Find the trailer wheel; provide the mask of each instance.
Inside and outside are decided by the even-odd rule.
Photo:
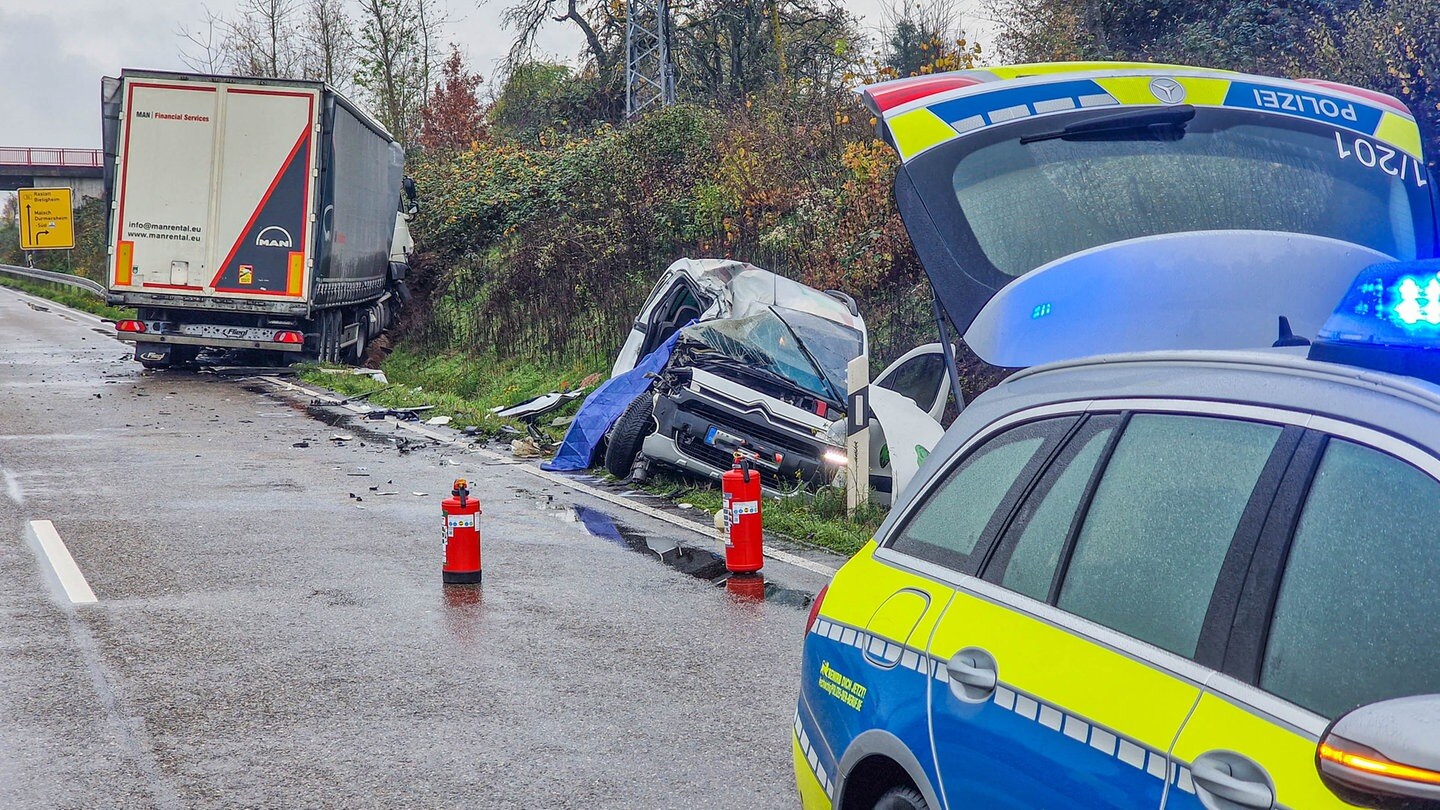
[[[347,359],[351,365],[360,366],[363,362],[365,351],[367,347],[367,330],[368,324],[364,321],[364,315],[358,324],[356,342],[347,350]]]
[[[318,317],[318,321],[320,337],[320,361],[324,363],[338,363],[340,359],[340,347],[342,323],[340,310],[336,309],[323,310]]]
[[[653,395],[647,391],[631,402],[619,418],[610,436],[604,458],[605,467],[612,475],[623,480],[628,480],[645,437],[654,432],[655,424],[653,419],[654,401]]]

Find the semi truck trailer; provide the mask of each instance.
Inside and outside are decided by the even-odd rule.
[[[384,128],[334,89],[320,82],[129,70],[105,81],[102,92],[109,228],[108,303],[136,308],[136,318],[117,322],[117,337],[135,344],[135,358],[146,367],[161,368],[193,362],[203,349],[256,350],[324,362],[359,361],[369,341],[390,326],[409,294],[405,284],[412,246],[406,222],[415,211],[415,188],[403,171],[403,150]]]

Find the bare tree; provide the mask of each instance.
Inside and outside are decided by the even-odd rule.
[[[902,0],[883,10],[883,21],[881,33],[881,56],[883,63],[899,76],[916,75],[946,52],[953,50],[958,42],[965,40],[961,11],[957,0]]]
[[[224,66],[223,38],[227,22],[202,4],[204,18],[192,27],[188,27],[183,23],[177,26],[176,34],[182,41],[178,53],[181,62],[194,71],[210,74],[220,73]]]
[[[271,77],[303,77],[306,58],[306,48],[298,33],[296,0],[243,0],[237,5],[236,16],[226,25],[224,45],[230,68],[243,75]]]
[[[309,0],[303,34],[308,52],[307,75],[346,90],[353,82],[356,65],[353,24],[346,12],[343,0]]]
[[[445,21],[443,9],[436,0],[360,0],[360,19],[358,24],[356,84],[367,93],[373,108],[384,125],[405,144],[415,143],[419,124],[419,113],[429,92],[431,65],[436,62],[435,55],[437,39]]]
[[[523,0],[506,9],[502,15],[503,24],[517,33],[508,58],[510,68],[526,61],[540,28],[548,21],[568,22],[579,28],[585,38],[590,55],[601,75],[609,75],[617,70],[622,56],[623,44],[615,34],[623,24],[623,17],[616,17],[615,10],[617,3],[601,0],[584,3],[579,0]],[[623,9],[624,1],[617,4]]]

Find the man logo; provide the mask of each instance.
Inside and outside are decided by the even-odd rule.
[[[1180,104],[1185,99],[1186,93],[1185,87],[1173,78],[1163,77],[1151,80],[1149,87],[1154,97],[1162,103],[1168,105]]]
[[[255,242],[255,246],[275,247],[288,249],[293,247],[293,241],[291,235],[283,228],[276,226],[270,226],[263,229],[257,236]]]

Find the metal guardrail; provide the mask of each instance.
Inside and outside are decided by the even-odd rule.
[[[103,150],[95,149],[46,148],[22,147],[0,147],[0,164],[45,167],[75,167],[100,168],[103,164]]]
[[[106,287],[92,280],[70,274],[23,267],[0,264],[0,275],[7,275],[28,280],[59,284],[72,287],[86,291],[102,299],[106,297]]]

